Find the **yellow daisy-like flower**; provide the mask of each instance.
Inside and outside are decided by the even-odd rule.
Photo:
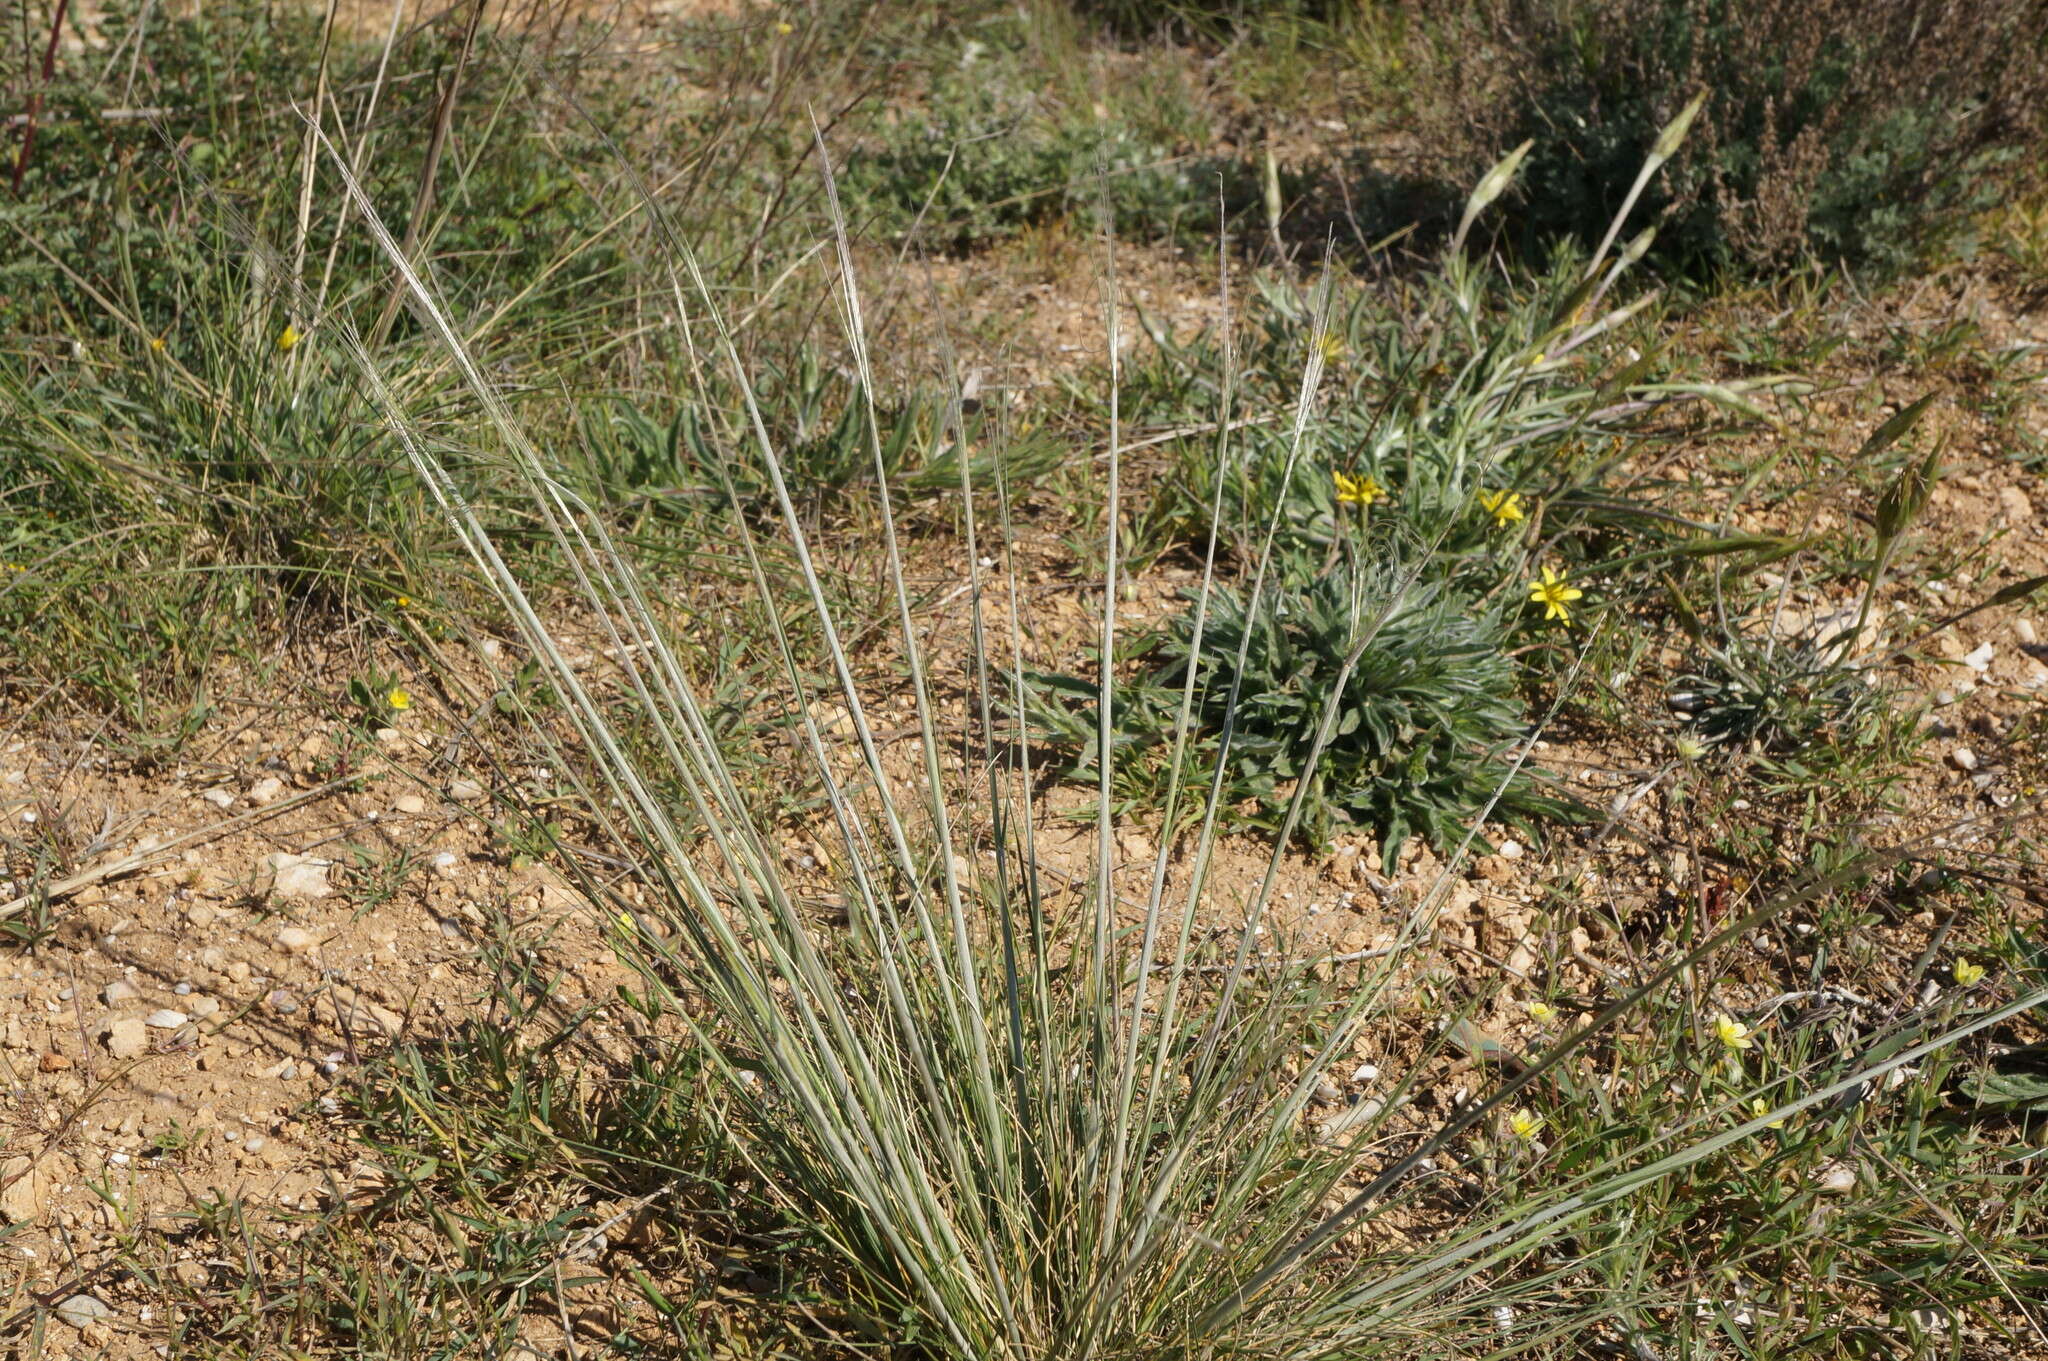
[[[1566,575],[1546,565],[1540,578],[1529,581],[1531,602],[1545,606],[1545,620],[1569,622],[1570,616],[1569,604],[1582,598],[1584,592],[1569,585]]]
[[[1725,1014],[1716,1016],[1715,1025],[1716,1033],[1722,1044],[1731,1051],[1749,1050],[1754,1044],[1753,1033],[1750,1027]]]
[[[1368,508],[1377,501],[1387,498],[1388,492],[1371,474],[1365,474],[1354,477],[1340,471],[1333,473],[1339,504],[1355,504]]]
[[[1557,1008],[1547,1003],[1539,1000],[1527,1003],[1526,1012],[1531,1019],[1539,1023],[1546,1023],[1555,1019],[1558,1015]]]
[[[402,687],[393,687],[385,697],[388,707],[395,711],[402,711],[410,708],[412,699],[408,691]]]
[[[404,594],[400,594],[394,597],[395,606],[401,610],[411,608],[414,603],[410,596]]]
[[[1515,1137],[1525,1141],[1533,1140],[1546,1123],[1543,1117],[1524,1108],[1518,1109],[1509,1116],[1508,1127]]]
[[[1988,970],[1982,965],[1967,959],[1958,959],[1952,968],[1952,976],[1957,986],[1965,988],[1971,987],[1983,980]]]
[[[1504,489],[1481,493],[1479,500],[1484,511],[1494,519],[1496,528],[1504,528],[1513,523],[1523,521],[1526,517],[1521,494],[1515,491]]]
[[[166,347],[166,339],[161,336],[151,337],[148,343],[150,350],[155,353],[162,353]]]
[[[1762,1097],[1752,1099],[1749,1109],[1753,1118],[1760,1118],[1768,1114],[1772,1108],[1771,1102]],[[1785,1119],[1781,1117],[1774,1120],[1768,1121],[1766,1127],[1772,1129],[1778,1129],[1784,1127]]]
[[[301,334],[294,325],[287,323],[278,336],[276,343],[279,350],[288,352],[299,344],[302,338]]]

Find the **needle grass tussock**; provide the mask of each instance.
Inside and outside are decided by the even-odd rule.
[[[1239,909],[1211,891],[1220,800],[1169,769],[1164,825],[1184,802],[1200,810],[1187,836],[1160,846],[1133,907],[1115,878],[1110,762],[1097,759],[1096,870],[1076,899],[1052,894],[1038,858],[1026,698],[1018,583],[982,566],[982,535],[1007,535],[1009,505],[999,457],[992,497],[959,465],[972,641],[964,715],[942,707],[900,546],[859,283],[843,224],[826,254],[854,374],[887,570],[886,602],[921,748],[912,776],[889,764],[848,639],[876,621],[838,617],[785,463],[713,286],[687,244],[669,235],[672,322],[702,383],[713,373],[738,396],[739,421],[705,436],[735,507],[740,483],[765,488],[766,511],[730,521],[759,593],[771,599],[766,535],[795,567],[808,656],[778,609],[767,610],[801,746],[824,797],[850,930],[822,926],[786,879],[772,829],[736,777],[649,587],[599,515],[559,480],[337,154],[335,168],[398,276],[416,318],[462,375],[487,423],[472,442],[515,472],[600,631],[611,671],[580,668],[463,491],[463,473],[425,440],[344,323],[322,328],[359,363],[413,465],[550,680],[572,734],[554,737],[563,769],[586,772],[586,803],[672,933],[613,932],[644,981],[638,1002],[723,1071],[733,1097],[733,1147],[837,1262],[840,1295],[870,1330],[960,1359],[1414,1354],[1415,1346],[1537,1348],[1624,1308],[1631,1291],[1593,1297],[1566,1289],[1595,1248],[1545,1252],[1591,1222],[1626,1240],[1625,1198],[2042,1000],[2039,993],[1802,1075],[1794,1093],[1752,1114],[1748,1089],[1689,1119],[1585,1131],[1532,1109],[1536,1086],[1568,1076],[1574,1057],[1711,952],[1840,880],[1826,875],[1769,900],[1664,964],[1484,1097],[1418,1124],[1398,1089],[1340,1138],[1315,1139],[1307,1115],[1320,1087],[1360,1033],[1403,1007],[1393,956],[1334,987],[1306,961],[1253,969],[1282,849],[1243,908],[1223,973],[1200,968],[1197,931]],[[1112,245],[1103,278],[1111,373],[1099,655],[1115,657],[1120,589],[1119,301]],[[1437,1174],[1497,1127],[1513,1131],[1518,1171],[1446,1198]],[[1292,417],[1290,469],[1313,429],[1327,346],[1310,345]],[[1335,667],[1333,697],[1421,574],[1409,566]],[[1215,508],[1187,651],[1201,657],[1217,551]],[[1276,510],[1239,608],[1266,609]],[[1097,748],[1109,745],[1119,680],[1108,665],[1097,675]],[[1203,675],[1186,667],[1171,742],[1188,742]],[[1220,379],[1219,458],[1228,456],[1233,373],[1227,345]],[[1336,723],[1329,703],[1302,760],[1314,769]],[[1435,894],[1401,928],[1404,947],[1430,930]],[[1497,1331],[1502,1306],[1533,1320],[1505,1342]],[[819,699],[844,710],[841,732],[822,730]],[[1283,848],[1304,807],[1298,791],[1279,828]],[[974,778],[948,776],[947,751],[963,753]]]

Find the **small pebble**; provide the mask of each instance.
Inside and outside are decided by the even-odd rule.
[[[76,1294],[57,1305],[54,1312],[59,1319],[75,1328],[80,1329],[102,1322],[113,1315],[110,1306],[90,1295]]]
[[[447,794],[450,799],[459,802],[471,802],[481,799],[483,795],[482,787],[474,781],[466,779],[456,779],[447,785]]]
[[[123,980],[118,980],[109,984],[103,989],[102,997],[107,1006],[116,1006],[135,1001],[139,998],[139,993],[133,985]]]
[[[1972,750],[1965,746],[1958,746],[1950,754],[1950,761],[1957,768],[1964,771],[1974,771],[1978,764],[1978,758]]]
[[[169,1009],[161,1009],[151,1013],[146,1019],[145,1024],[151,1028],[164,1029],[176,1029],[188,1023],[189,1018],[185,1013]]]
[[[443,877],[452,877],[459,863],[459,857],[452,852],[442,851],[433,856],[430,863],[434,872]]]
[[[75,996],[75,989],[67,987],[60,990],[57,998],[61,1001],[69,1001]]]
[[[418,815],[426,811],[426,801],[416,794],[407,794],[398,796],[393,802],[393,812],[406,815]]]
[[[182,981],[174,985],[173,990],[174,994],[181,997],[189,995],[192,991],[192,985],[188,982]]]
[[[217,787],[206,791],[201,796],[206,801],[223,810],[230,808],[235,804],[235,797],[233,793],[222,787]]]
[[[1858,1180],[1856,1168],[1852,1165],[1838,1161],[1828,1163],[1819,1169],[1813,1179],[1819,1190],[1826,1194],[1845,1194],[1855,1189]]]
[[[298,1000],[286,989],[276,989],[269,993],[265,1002],[274,1013],[285,1015],[294,1014],[298,1009]]]
[[[311,931],[295,926],[286,926],[279,931],[276,938],[277,944],[290,952],[297,953],[311,949],[316,943],[316,938]]]

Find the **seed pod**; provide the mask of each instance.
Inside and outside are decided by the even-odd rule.
[[[1903,469],[1880,499],[1876,514],[1876,528],[1880,540],[1888,542],[1895,539],[1923,511],[1940,472],[1940,452],[1937,448],[1922,460]]]

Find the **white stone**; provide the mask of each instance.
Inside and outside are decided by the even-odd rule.
[[[1986,641],[1960,659],[1967,666],[1979,673],[1988,672],[1995,655],[1993,644]]]
[[[251,802],[259,806],[265,806],[276,801],[283,794],[285,787],[283,781],[275,776],[268,776],[256,782],[248,791],[248,796]]]
[[[267,886],[268,891],[284,897],[315,899],[325,897],[333,891],[327,877],[332,862],[313,857],[280,852],[263,857],[258,875],[259,887]]]
[[[403,794],[394,799],[392,807],[395,813],[415,816],[426,812],[426,801],[416,794]]]
[[[473,802],[482,798],[483,791],[480,785],[470,779],[456,779],[448,784],[446,792],[449,798],[457,802]]]
[[[203,792],[200,797],[217,807],[225,810],[232,807],[235,802],[235,794],[223,787],[216,787]]]
[[[190,1019],[185,1013],[170,1009],[160,1009],[151,1013],[145,1020],[145,1024],[152,1028],[174,1030],[187,1024]]]
[[[1826,1194],[1846,1194],[1855,1189],[1858,1180],[1857,1169],[1851,1164],[1835,1161],[1826,1164],[1817,1171],[1813,1178],[1814,1183],[1820,1191]]]
[[[276,941],[279,946],[292,953],[301,953],[311,949],[319,942],[313,932],[299,926],[285,926],[277,933]]]
[[[2038,633],[2030,619],[2020,618],[2013,624],[2013,630],[2016,637],[2022,644],[2032,646],[2038,644]]]
[[[459,864],[459,857],[452,852],[442,851],[433,856],[430,863],[434,872],[443,877],[452,877]]]
[[[104,1321],[112,1316],[112,1308],[92,1295],[76,1294],[57,1305],[54,1312],[59,1319],[74,1328],[82,1330]]]
[[[102,992],[102,999],[109,1006],[117,1006],[138,1000],[139,994],[135,987],[124,980],[116,980],[105,987]]]
[[[1978,758],[1972,750],[1965,746],[1959,746],[1950,753],[1950,761],[1956,768],[1966,771],[1974,771],[1978,765]]]

